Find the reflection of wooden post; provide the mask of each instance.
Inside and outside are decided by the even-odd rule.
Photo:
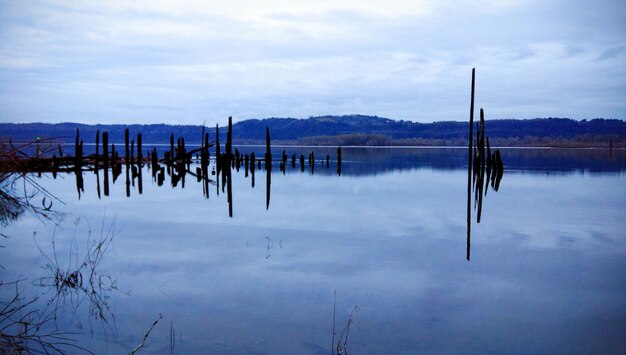
[[[342,153],[340,145],[337,149],[337,172],[339,176],[341,175],[342,157]]]
[[[497,167],[497,173],[495,183],[495,188],[494,186],[495,191],[498,191],[501,179],[502,179],[503,173],[503,162],[501,158],[500,151],[497,149],[495,153],[495,163]]]
[[[281,165],[281,169],[284,175],[286,172],[286,166],[288,158],[285,150],[283,150],[282,154]]]
[[[482,208],[483,192],[485,173],[485,138],[484,134],[485,128],[484,115],[484,111],[481,107],[480,112],[480,126],[478,143],[479,161],[480,166],[478,174],[478,178],[476,187],[476,191],[478,200],[477,223],[481,222]]]
[[[479,148],[481,159],[481,168],[484,168],[485,162],[485,125],[484,112],[482,108],[481,107],[480,114],[480,137]]]
[[[79,200],[81,196],[81,191],[84,191],[83,187],[82,170],[82,142],[80,138],[78,127],[76,131],[75,145],[75,149],[74,166],[76,178],[76,186],[78,194]]]
[[[250,163],[251,183],[251,187],[254,188],[255,186],[255,177],[256,161],[256,157],[254,152],[251,152],[250,157]]]
[[[103,132],[102,135],[103,151],[104,173],[104,194],[105,196],[109,196],[109,180],[108,175],[109,163],[108,140],[108,132]]]
[[[111,168],[112,174],[113,182],[114,184],[117,178],[117,158],[116,153],[115,146],[113,143],[111,146]]]
[[[470,260],[471,217],[471,197],[472,175],[473,158],[472,154],[473,152],[472,146],[473,136],[473,131],[474,100],[475,78],[475,67],[472,70],[471,95],[469,127],[468,157],[468,172],[467,195],[467,236],[466,259]]]
[[[271,156],[270,141],[270,136],[269,127],[266,127],[266,145],[265,164],[265,169],[271,171],[272,155]]]
[[[141,133],[138,133],[137,138],[137,155],[138,165],[137,163],[138,171],[138,190],[139,194],[142,194],[142,165],[143,161],[142,152],[142,137]]]
[[[226,146],[226,159],[225,166],[221,168],[226,170],[227,198],[229,206],[229,215],[232,219],[233,213],[232,186],[232,171],[231,173],[232,164],[232,116],[229,116],[228,122],[228,126]]]
[[[52,162],[52,170],[53,178],[56,179],[57,175],[58,167],[59,169],[59,163],[55,153],[54,155],[53,153]]]
[[[209,136],[208,132],[204,134],[204,139],[202,151],[202,157],[201,162],[203,181],[203,190],[207,199],[209,196],[209,188],[208,190],[209,182],[209,176],[208,169],[210,156],[209,153]],[[204,132],[204,126],[203,129]]]
[[[105,170],[108,169],[109,165],[109,161],[108,142],[108,132],[103,132],[102,134],[103,154],[103,161]]]
[[[160,167],[160,170],[157,179],[157,184],[158,186],[162,186],[164,181],[165,173],[165,169],[164,167]]]

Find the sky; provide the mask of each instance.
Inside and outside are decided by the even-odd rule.
[[[472,67],[476,68],[476,108],[485,108],[486,119],[550,117],[626,119],[626,5],[625,1],[531,0],[315,0],[231,0],[227,1],[195,0],[20,1],[0,0],[0,122],[36,122],[222,124],[232,115],[234,121],[252,118],[361,114],[423,122],[468,119]]]

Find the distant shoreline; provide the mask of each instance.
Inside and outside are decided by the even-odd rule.
[[[340,146],[344,148],[375,149],[430,149],[434,148],[447,149],[468,149],[467,145],[324,145],[272,142],[271,147],[274,148],[289,147],[306,148],[335,148]],[[520,145],[516,146],[510,145],[494,145],[489,146],[492,148],[505,149],[568,149],[619,150],[626,150],[626,146],[619,146],[615,145],[611,147],[605,145],[587,146],[578,145],[562,146]],[[232,146],[243,147],[260,147],[264,148],[266,146],[264,142],[250,143],[238,143],[235,141]],[[51,140],[51,141],[42,142],[43,145],[50,145],[73,146],[74,142],[58,141]],[[170,143],[163,143],[143,142],[144,147],[169,147]],[[35,142],[31,141],[15,141],[11,140],[12,144],[16,145],[31,144]],[[108,143],[123,147],[124,141],[113,141]],[[0,138],[0,143],[5,144],[9,144],[9,139],[5,137]],[[200,147],[199,143],[190,142],[186,145],[190,147]],[[84,146],[95,146],[94,142],[84,142]],[[220,146],[226,145],[221,141]]]
[[[468,123],[456,121],[425,123],[392,120],[374,116],[350,115],[313,117],[306,119],[272,118],[259,120],[253,119],[236,122],[233,126],[233,144],[244,145],[265,144],[265,130],[269,128],[272,145],[324,147],[340,146],[365,147],[466,147],[468,143]],[[485,136],[490,146],[495,147],[589,148],[626,148],[626,121],[613,119],[596,119],[579,121],[562,118],[539,118],[533,119],[485,120]],[[54,124],[40,123],[0,123],[0,141],[31,142],[50,139],[61,144],[74,143],[77,131],[85,144],[94,143],[97,132],[108,132],[109,141],[118,144],[124,141],[125,130],[129,130],[130,140],[137,139],[140,133],[144,144],[169,143],[171,138],[176,139],[184,137],[187,145],[199,144],[203,133],[208,133],[210,142],[215,142],[217,131],[222,144],[226,141],[226,127],[209,127],[197,125],[139,124],[107,124],[89,125],[67,122]]]

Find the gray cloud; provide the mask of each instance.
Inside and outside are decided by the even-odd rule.
[[[101,5],[79,2],[1,2],[0,9],[0,121],[38,121],[223,123],[229,114],[240,120],[251,117],[282,116],[306,117],[321,114],[363,113],[421,121],[466,119],[471,67],[478,67],[477,98],[492,118],[562,116],[577,118],[600,117],[624,118],[626,42],[625,15],[618,0],[597,4],[520,0],[504,2],[486,1],[422,1],[405,8],[394,0],[382,8],[377,1],[363,1],[357,6],[347,2],[268,2],[263,7],[252,1],[218,5],[190,0],[176,6],[166,1],[134,2],[111,1]]]

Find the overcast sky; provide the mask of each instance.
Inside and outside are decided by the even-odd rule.
[[[485,108],[487,118],[569,117],[574,118],[626,118],[626,3],[622,1],[477,0],[471,1],[421,0],[321,0],[161,1],[157,0],[57,1],[28,1],[0,0],[0,122],[168,123],[197,124],[224,123],[230,114],[235,121],[249,118],[282,117],[304,118],[315,115],[360,113],[423,122],[468,119],[471,67],[477,67],[476,106]]]

